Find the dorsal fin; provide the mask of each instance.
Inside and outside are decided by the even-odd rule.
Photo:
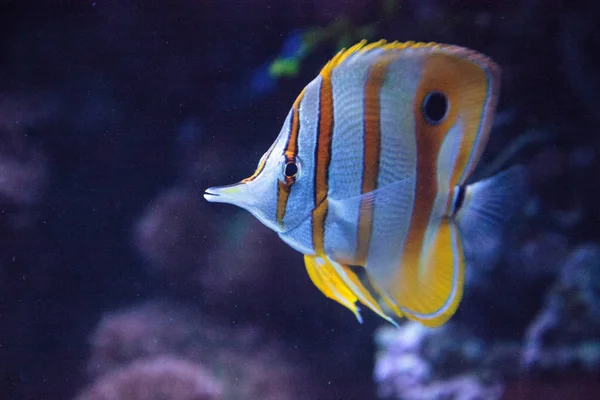
[[[396,50],[417,49],[428,49],[440,51],[448,54],[452,54],[464,58],[481,65],[494,76],[498,77],[499,73],[499,68],[491,59],[484,55],[473,50],[459,46],[433,42],[417,42],[413,41],[401,42],[397,41],[389,42],[383,39],[376,42],[368,43],[368,41],[363,39],[362,41],[348,48],[343,48],[330,60],[326,64],[319,73],[323,76],[330,76],[332,70],[341,65],[352,56],[359,56],[364,55],[374,50],[392,51]]]

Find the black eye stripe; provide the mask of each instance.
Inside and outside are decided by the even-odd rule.
[[[295,177],[298,172],[298,167],[296,163],[292,161],[286,163],[284,169],[284,175],[287,177],[291,178]]]
[[[449,107],[449,102],[447,96],[443,93],[438,91],[434,91],[427,94],[423,100],[422,111],[423,115],[425,119],[429,124],[436,125],[442,122],[446,117],[448,113]]]

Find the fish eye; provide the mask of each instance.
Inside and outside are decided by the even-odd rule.
[[[289,178],[293,178],[297,175],[298,171],[298,165],[294,162],[288,162],[285,164],[284,171],[284,175]]]
[[[433,125],[437,125],[443,121],[447,115],[449,108],[449,102],[447,97],[444,93],[435,91],[428,93],[424,100],[422,107],[422,111],[425,119],[429,123]]]

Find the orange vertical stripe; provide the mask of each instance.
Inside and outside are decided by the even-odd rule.
[[[283,220],[285,213],[289,197],[291,190],[291,186],[282,181],[278,180],[277,197],[277,211],[276,209],[277,216],[276,216],[278,224],[283,228],[284,227]]]
[[[291,131],[287,142],[285,151],[286,159],[289,157],[291,162],[294,157],[295,158],[298,152],[298,144],[300,125],[299,114],[300,104],[304,96],[306,88],[304,88],[299,95],[295,101],[293,105],[293,112],[291,126]]]
[[[384,83],[388,66],[398,57],[386,57],[370,67],[365,85],[364,108],[363,122],[364,120],[363,173],[361,190],[362,194],[368,193],[377,189],[377,183],[380,165],[381,140],[380,113],[381,109],[380,98],[380,91]],[[357,247],[357,264],[365,266],[367,259],[373,226],[374,215],[374,206],[366,204],[365,200],[361,200],[359,213]]]
[[[331,159],[331,148],[334,123],[333,106],[333,97],[331,77],[331,69],[326,66],[321,72],[322,82],[321,80],[317,138],[317,144],[315,152],[315,169],[314,194],[315,208],[312,213],[312,224],[313,248],[317,254],[324,254],[325,221],[328,209],[327,196],[329,187],[328,184],[329,167]]]
[[[461,88],[447,76],[447,56],[443,55],[439,58],[435,55],[428,55],[423,66],[423,73],[415,97],[413,108],[415,119],[416,148],[417,154],[416,177],[416,189],[413,210],[401,262],[396,275],[393,280],[391,294],[395,301],[400,305],[415,311],[423,310],[423,305],[417,294],[422,288],[419,284],[419,270],[422,263],[421,255],[430,218],[433,211],[435,200],[438,194],[437,177],[437,159],[446,134],[451,126],[455,124],[457,116],[457,108],[452,105],[452,101],[459,96],[458,90]],[[422,105],[425,98],[431,91],[442,91],[449,97],[451,105],[448,116],[440,125],[430,125],[422,116]]]

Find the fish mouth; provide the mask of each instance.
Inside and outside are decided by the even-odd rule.
[[[210,202],[227,203],[243,207],[245,203],[247,194],[247,188],[245,184],[241,182],[225,186],[213,187],[206,189],[203,195],[206,200]]]
[[[216,188],[209,188],[207,189],[206,189],[203,195],[206,200],[210,202],[215,202],[217,197],[220,197],[220,194],[214,189]]]

